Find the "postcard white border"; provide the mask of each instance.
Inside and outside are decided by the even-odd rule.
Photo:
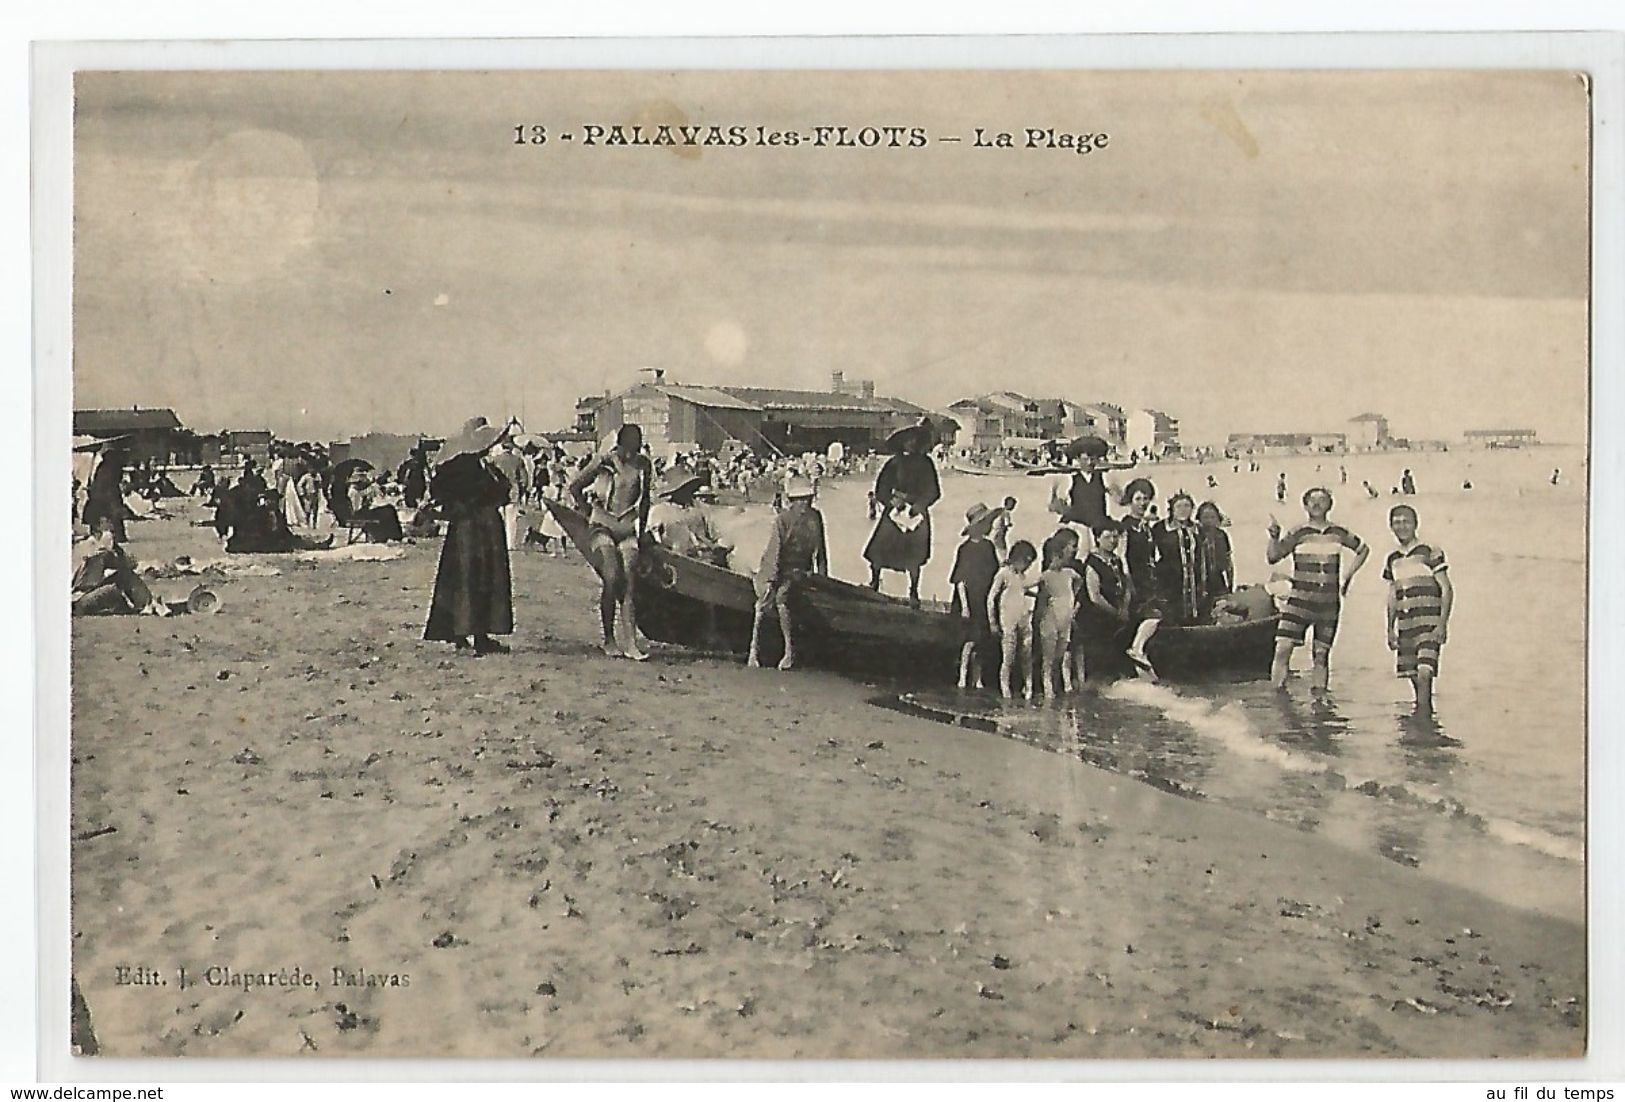
[[[1625,121],[1625,49],[1618,34],[1538,33],[1361,34],[1155,35],[849,38],[125,42],[39,43],[33,52],[34,412],[34,587],[39,945],[38,1068],[46,1081],[248,1081],[807,1080],[1367,1081],[1478,1080],[1542,1082],[1625,1078],[1625,953],[1621,942],[1625,822],[1617,796],[1625,787],[1625,750],[1612,721],[1621,711],[1625,646],[1618,626],[1625,617],[1621,506],[1625,504],[1625,441],[1621,377],[1625,188],[1620,127]],[[595,1061],[74,1059],[68,1056],[68,702],[67,531],[56,521],[68,492],[71,395],[71,86],[75,69],[196,69],[814,69],[865,68],[1328,69],[1519,68],[1585,71],[1593,77],[1593,210],[1589,823],[1590,1053],[1584,1061],[862,1061]]]

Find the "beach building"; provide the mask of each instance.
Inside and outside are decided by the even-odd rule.
[[[1302,432],[1298,433],[1230,433],[1227,440],[1227,453],[1238,455],[1336,454],[1347,451],[1347,435],[1343,433],[1323,433]]]
[[[969,445],[978,450],[994,451],[1006,447],[1036,447],[1059,436],[1060,422],[1053,402],[1047,412],[1042,402],[1013,391],[997,391],[958,401],[948,406],[948,413],[971,427]]]
[[[756,408],[761,414],[760,433],[777,450],[790,454],[812,451],[823,452],[835,441],[860,452],[877,449],[893,431],[916,423],[929,413],[920,407],[894,399],[876,398],[871,392],[858,394],[757,387],[723,387],[721,391]]]
[[[1140,409],[1128,414],[1126,421],[1126,445],[1131,452],[1145,451],[1152,455],[1161,456],[1177,453],[1180,448],[1178,419],[1160,410]]]
[[[1538,442],[1536,430],[1525,428],[1486,428],[1468,430],[1463,434],[1468,443],[1491,448],[1514,448],[1533,445]]]
[[[220,448],[219,461],[232,465],[239,464],[245,459],[250,459],[263,468],[269,463],[273,434],[270,429],[260,430],[227,430],[220,433]]]
[[[661,456],[696,448],[717,452],[727,440],[738,440],[750,444],[762,444],[762,411],[755,405],[718,389],[667,382],[663,369],[644,369],[643,381],[623,392],[606,397],[593,411],[594,432],[601,441],[613,435],[624,424],[637,424],[652,452]]]
[[[421,434],[404,434],[372,432],[358,436],[352,436],[345,445],[333,444],[329,452],[330,456],[338,456],[342,446],[343,458],[363,460],[380,472],[394,472],[404,462],[410,453],[424,438]]]
[[[981,408],[972,400],[963,400],[952,405],[948,409],[967,427],[963,444],[975,451],[993,452],[1003,448],[1006,436],[1006,419],[1002,412]]]
[[[843,392],[745,386],[714,387],[670,381],[662,368],[645,368],[640,383],[625,391],[607,397],[593,409],[593,423],[599,441],[605,439],[625,423],[639,424],[652,451],[663,455],[697,448],[716,453],[730,440],[769,453],[797,454],[825,450],[835,441],[859,452],[877,449],[892,432],[930,415],[923,407],[897,399],[874,396],[871,381],[850,384],[833,372],[832,384],[843,386]],[[938,426],[950,441],[959,422]]]
[[[202,441],[196,434],[186,429],[171,408],[90,409],[74,411],[72,417],[73,436],[99,439],[128,438],[131,460],[137,463],[148,461],[163,465],[197,463],[200,457]]]
[[[1127,413],[1121,406],[1104,402],[1085,403],[1082,408],[1086,419],[1087,432],[1100,436],[1117,449],[1125,449],[1127,440]]]
[[[585,395],[578,398],[575,407],[575,421],[572,431],[597,439],[599,434],[597,424],[599,412],[611,397],[607,391],[602,394]]]
[[[1393,446],[1393,439],[1390,434],[1389,422],[1385,416],[1377,413],[1366,412],[1351,419],[1348,435],[1348,443],[1350,450],[1364,451],[1385,449]]]

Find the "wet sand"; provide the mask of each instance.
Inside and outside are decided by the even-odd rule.
[[[1585,951],[1581,925],[1510,906],[1280,824],[1177,797],[1046,750],[871,707],[864,687],[827,674],[761,672],[659,646],[648,664],[609,660],[596,651],[595,584],[582,560],[516,552],[513,654],[474,660],[419,640],[439,543],[419,543],[397,561],[308,565],[266,556],[282,573],[217,581],[225,605],[217,615],[74,622],[73,971],[105,1056],[1088,1057],[1578,1056],[1584,1047]],[[133,525],[131,551],[144,561],[209,551],[208,533],[170,519]],[[210,966],[247,974],[301,969],[319,988],[210,986]],[[155,969],[166,984],[118,984],[119,967]],[[182,595],[192,582],[157,582],[163,596]]]

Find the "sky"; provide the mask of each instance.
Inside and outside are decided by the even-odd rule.
[[[827,388],[832,369],[933,409],[994,388],[1167,410],[1196,444],[1239,431],[1337,431],[1362,411],[1385,412],[1399,435],[1454,438],[1470,427],[1526,425],[1557,441],[1584,439],[1587,401],[1588,101],[1582,81],[1566,73],[1115,73],[990,72],[79,73],[75,87],[75,407],[168,406],[199,431],[269,427],[292,439],[334,439],[369,430],[449,432],[468,417],[521,415],[531,430],[568,427],[578,395],[626,388],[645,365],[688,383]],[[640,123],[807,130],[820,125],[925,127],[924,149],[584,147],[581,126]],[[1110,136],[1097,151],[975,149],[972,134],[1034,127]],[[546,125],[547,145],[515,144],[515,125]]]

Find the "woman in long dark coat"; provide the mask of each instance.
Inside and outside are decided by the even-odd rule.
[[[429,485],[429,496],[447,523],[424,640],[453,642],[460,650],[472,646],[474,656],[509,650],[490,636],[513,633],[513,618],[510,564],[501,509],[508,499],[510,488],[507,478],[487,463],[484,456],[506,431],[489,425],[484,418],[474,418],[465,425],[461,435],[445,444],[445,457],[436,467]]]
[[[122,486],[126,461],[129,455],[121,445],[108,445],[103,448],[101,457],[89,481],[82,520],[85,525],[94,531],[100,522],[112,535],[120,545],[127,541],[125,525],[126,506],[123,497]]]
[[[942,497],[937,471],[926,451],[936,436],[928,419],[898,433],[888,441],[901,450],[886,461],[877,478],[874,494],[882,512],[863,554],[871,566],[870,588],[879,589],[882,570],[896,570],[908,573],[910,602],[917,607],[920,572],[931,553],[930,508]]]

